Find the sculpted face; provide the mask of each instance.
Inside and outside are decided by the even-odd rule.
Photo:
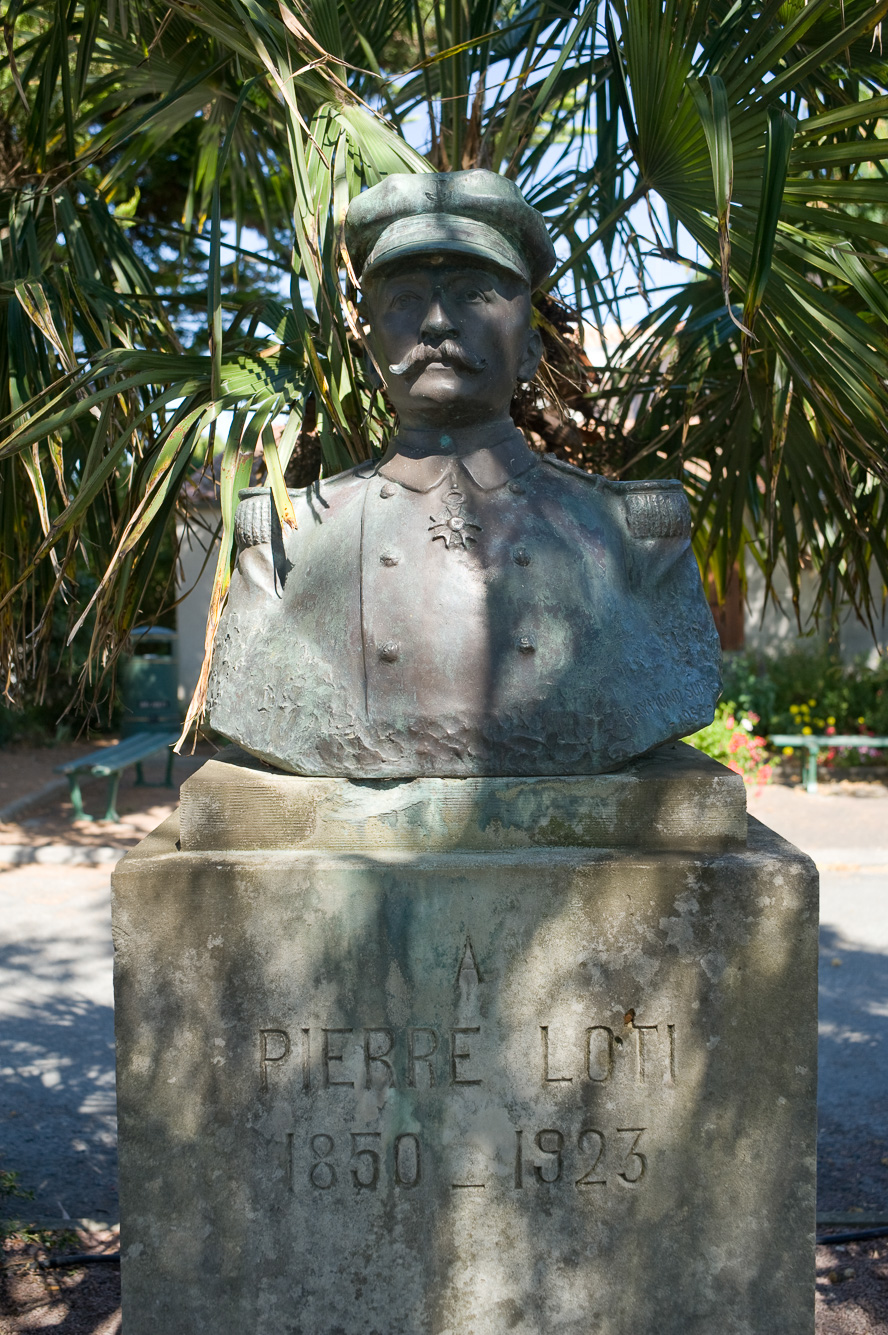
[[[473,426],[506,419],[517,379],[531,379],[541,356],[541,339],[530,325],[530,292],[518,278],[453,257],[436,264],[419,256],[403,268],[386,272],[370,281],[365,296],[370,325],[370,343],[381,370],[390,399],[403,427]]]

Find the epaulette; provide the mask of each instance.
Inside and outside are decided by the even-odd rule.
[[[240,491],[238,504],[235,515],[235,534],[237,545],[239,550],[271,541],[271,492],[269,487],[252,487]]]
[[[235,536],[239,550],[272,541],[272,510],[271,489],[266,486],[242,489],[239,494],[239,501],[235,516]],[[324,496],[324,492],[356,477],[364,481],[375,473],[377,465],[371,461],[366,461],[330,477],[318,480],[298,489],[288,488],[288,495],[295,501],[301,501],[313,509],[328,509]]]
[[[688,538],[691,531],[691,517],[689,503],[681,483],[675,479],[624,482],[604,480],[604,488],[618,501],[630,533],[633,537],[641,539],[670,538]]]

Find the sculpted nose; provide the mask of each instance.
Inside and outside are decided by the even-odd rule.
[[[458,331],[453,320],[440,298],[436,296],[431,302],[421,326],[421,334],[425,337],[440,339],[450,336],[456,335]]]

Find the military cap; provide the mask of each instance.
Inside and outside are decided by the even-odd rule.
[[[345,242],[357,276],[362,279],[392,263],[417,254],[457,254],[474,256],[516,275],[536,288],[554,267],[555,253],[542,215],[532,208],[512,181],[486,169],[448,173],[392,174],[353,200],[346,215]]]

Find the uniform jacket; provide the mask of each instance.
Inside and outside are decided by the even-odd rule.
[[[239,557],[219,634],[208,699],[212,726],[260,758],[299,774],[360,777],[589,774],[607,771],[710,722],[720,686],[718,641],[690,545],[689,504],[678,482],[610,482],[531,451],[518,431],[509,441],[456,458],[443,452],[419,457],[394,448],[379,466],[365,465],[292,493],[299,528],[282,531],[266,488],[243,492],[236,519]]]

